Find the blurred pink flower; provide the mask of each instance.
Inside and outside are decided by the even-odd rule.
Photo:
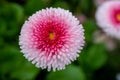
[[[99,26],[100,27],[109,35],[118,39],[120,39],[120,1],[111,1],[103,3],[101,6],[100,5],[97,11],[95,16],[97,21],[97,23]]]
[[[66,64],[67,65],[71,63],[71,61],[77,60],[75,59],[79,56],[78,53],[79,51],[80,53],[84,45],[84,30],[81,24],[79,24],[79,21],[67,10],[66,10],[59,8],[48,8],[46,9],[42,9],[42,10],[37,12],[31,16],[29,17],[28,21],[25,22],[22,28],[21,33],[19,39],[19,43],[21,50],[21,52],[23,52],[25,57],[34,64],[36,64],[37,67],[41,67],[43,69],[47,68],[49,72],[52,68],[55,72],[56,68],[58,70],[64,69]]]
[[[94,0],[94,2],[96,6],[100,6],[102,4],[107,1],[113,1],[111,0]]]

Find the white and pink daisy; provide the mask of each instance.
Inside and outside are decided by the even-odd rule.
[[[98,9],[96,13],[96,17],[95,15],[97,22],[97,23],[99,26],[100,27],[109,35],[118,39],[120,39],[120,1],[116,1],[118,0],[114,1],[111,1],[103,3]]]
[[[21,50],[21,51],[24,55],[30,62],[31,60],[34,65],[35,63],[37,67],[41,67],[43,69],[47,68],[49,72],[52,68],[54,70],[52,71],[64,69],[66,65],[70,64],[72,60],[73,61],[77,59],[76,58],[79,56],[78,52],[80,52],[84,45],[84,30],[81,24],[79,24],[79,21],[67,10],[66,10],[59,8],[47,8],[45,9],[40,10],[42,11],[37,11],[36,13],[29,17],[27,21],[24,24],[21,30],[20,36],[19,39],[19,43]]]

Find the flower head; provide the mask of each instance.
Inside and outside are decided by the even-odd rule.
[[[119,39],[120,39],[120,1],[116,1],[118,0],[114,1],[109,1],[102,4],[104,5],[101,5],[98,9],[96,13],[96,19],[98,24],[107,34]]]
[[[79,56],[78,54],[81,50],[84,45],[84,31],[82,26],[76,18],[67,10],[66,10],[59,8],[45,8],[47,9],[42,9],[42,10],[37,12],[30,17],[29,17],[28,21],[25,22],[22,28],[21,33],[19,39],[19,43],[21,50],[22,53],[24,53],[24,55],[30,62],[31,60],[34,65],[35,63],[37,67],[41,67],[43,69],[47,68],[49,72],[52,68],[55,72],[56,68],[58,70],[64,69],[66,64],[67,65],[71,63],[71,61],[77,60],[75,59]]]

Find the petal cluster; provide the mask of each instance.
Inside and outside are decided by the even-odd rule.
[[[67,10],[66,10],[59,8],[47,8],[36,12],[36,13],[29,17],[27,21],[24,24],[21,30],[20,36],[19,39],[19,43],[21,50],[25,57],[26,58],[38,67],[40,67],[43,69],[47,68],[49,72],[52,68],[55,72],[56,68],[58,70],[64,69],[66,65],[70,64],[72,60],[73,61],[77,59],[76,58],[79,56],[78,54],[82,49],[84,45],[84,30],[82,26],[76,18]]]
[[[104,3],[100,6],[99,6],[95,16],[97,21],[97,24],[109,35],[118,39],[120,39],[120,1],[118,0],[114,0],[116,1],[108,1]]]

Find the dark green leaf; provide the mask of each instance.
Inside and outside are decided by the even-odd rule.
[[[42,9],[45,8],[45,4],[43,0],[28,0],[27,4],[25,6],[25,12],[29,15],[31,15],[37,11]]]
[[[104,45],[102,44],[98,44],[94,45],[82,52],[80,57],[79,60],[81,65],[87,70],[94,70],[98,69],[104,65],[107,59],[107,57]]]
[[[93,33],[97,28],[97,26],[94,20],[91,19],[87,21],[83,24],[83,26],[85,30],[85,38],[86,42],[91,42],[91,41],[93,37]]]
[[[66,67],[66,69],[61,71],[53,72],[52,72],[47,76],[47,80],[86,80],[85,77],[85,75],[83,71],[82,72],[82,68],[80,68],[73,66],[70,66]]]

